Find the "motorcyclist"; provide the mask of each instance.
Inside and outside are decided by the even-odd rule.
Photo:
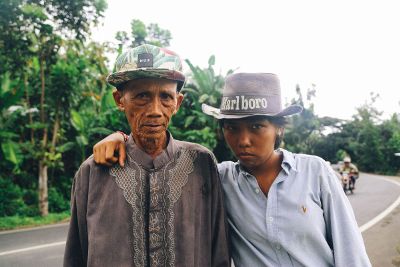
[[[342,176],[343,174],[344,173],[348,173],[350,180],[351,178],[351,182],[350,189],[351,191],[355,189],[355,186],[356,180],[359,176],[359,172],[357,167],[352,163],[351,164],[351,159],[349,156],[345,156],[343,160],[343,165],[340,167],[339,172]]]

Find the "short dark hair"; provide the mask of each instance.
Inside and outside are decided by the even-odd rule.
[[[127,82],[123,82],[125,83],[122,83],[116,86],[116,89],[119,91],[123,91],[125,88],[127,84]]]
[[[262,119],[263,120],[267,120],[279,128],[283,128],[287,125],[287,121],[286,117],[276,117],[270,116],[259,115],[255,116],[247,117],[256,120]],[[276,137],[274,147],[274,149],[278,149],[280,146],[283,140],[283,137],[284,133],[282,132],[281,134],[277,134]],[[226,121],[230,119],[220,119],[219,121],[219,125],[222,130],[223,128],[225,120]]]

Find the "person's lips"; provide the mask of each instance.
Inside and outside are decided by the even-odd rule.
[[[238,154],[238,157],[242,159],[247,159],[254,158],[255,156],[254,154],[246,152],[242,152]]]
[[[157,123],[145,123],[147,124],[143,124],[142,127],[145,128],[149,129],[153,131],[155,131],[160,130],[165,128],[163,124]]]

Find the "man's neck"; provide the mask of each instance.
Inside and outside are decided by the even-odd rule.
[[[154,138],[138,137],[134,138],[134,140],[138,147],[148,154],[148,155],[154,159],[163,152],[163,151],[167,146],[168,142],[168,138],[166,133],[159,138]]]

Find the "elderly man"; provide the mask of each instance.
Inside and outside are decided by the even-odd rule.
[[[95,164],[93,157],[89,157],[81,166],[74,179],[71,201],[72,214],[64,260],[64,266],[228,266],[229,260],[224,209],[216,162],[211,152],[199,145],[175,140],[167,130],[170,119],[177,111],[184,96],[179,92],[185,82],[180,57],[171,51],[150,45],[142,45],[119,55],[116,64],[116,71],[107,78],[108,83],[116,87],[114,98],[119,109],[124,112],[131,128],[131,134],[126,142],[127,159],[123,167],[115,165],[109,168]]]

